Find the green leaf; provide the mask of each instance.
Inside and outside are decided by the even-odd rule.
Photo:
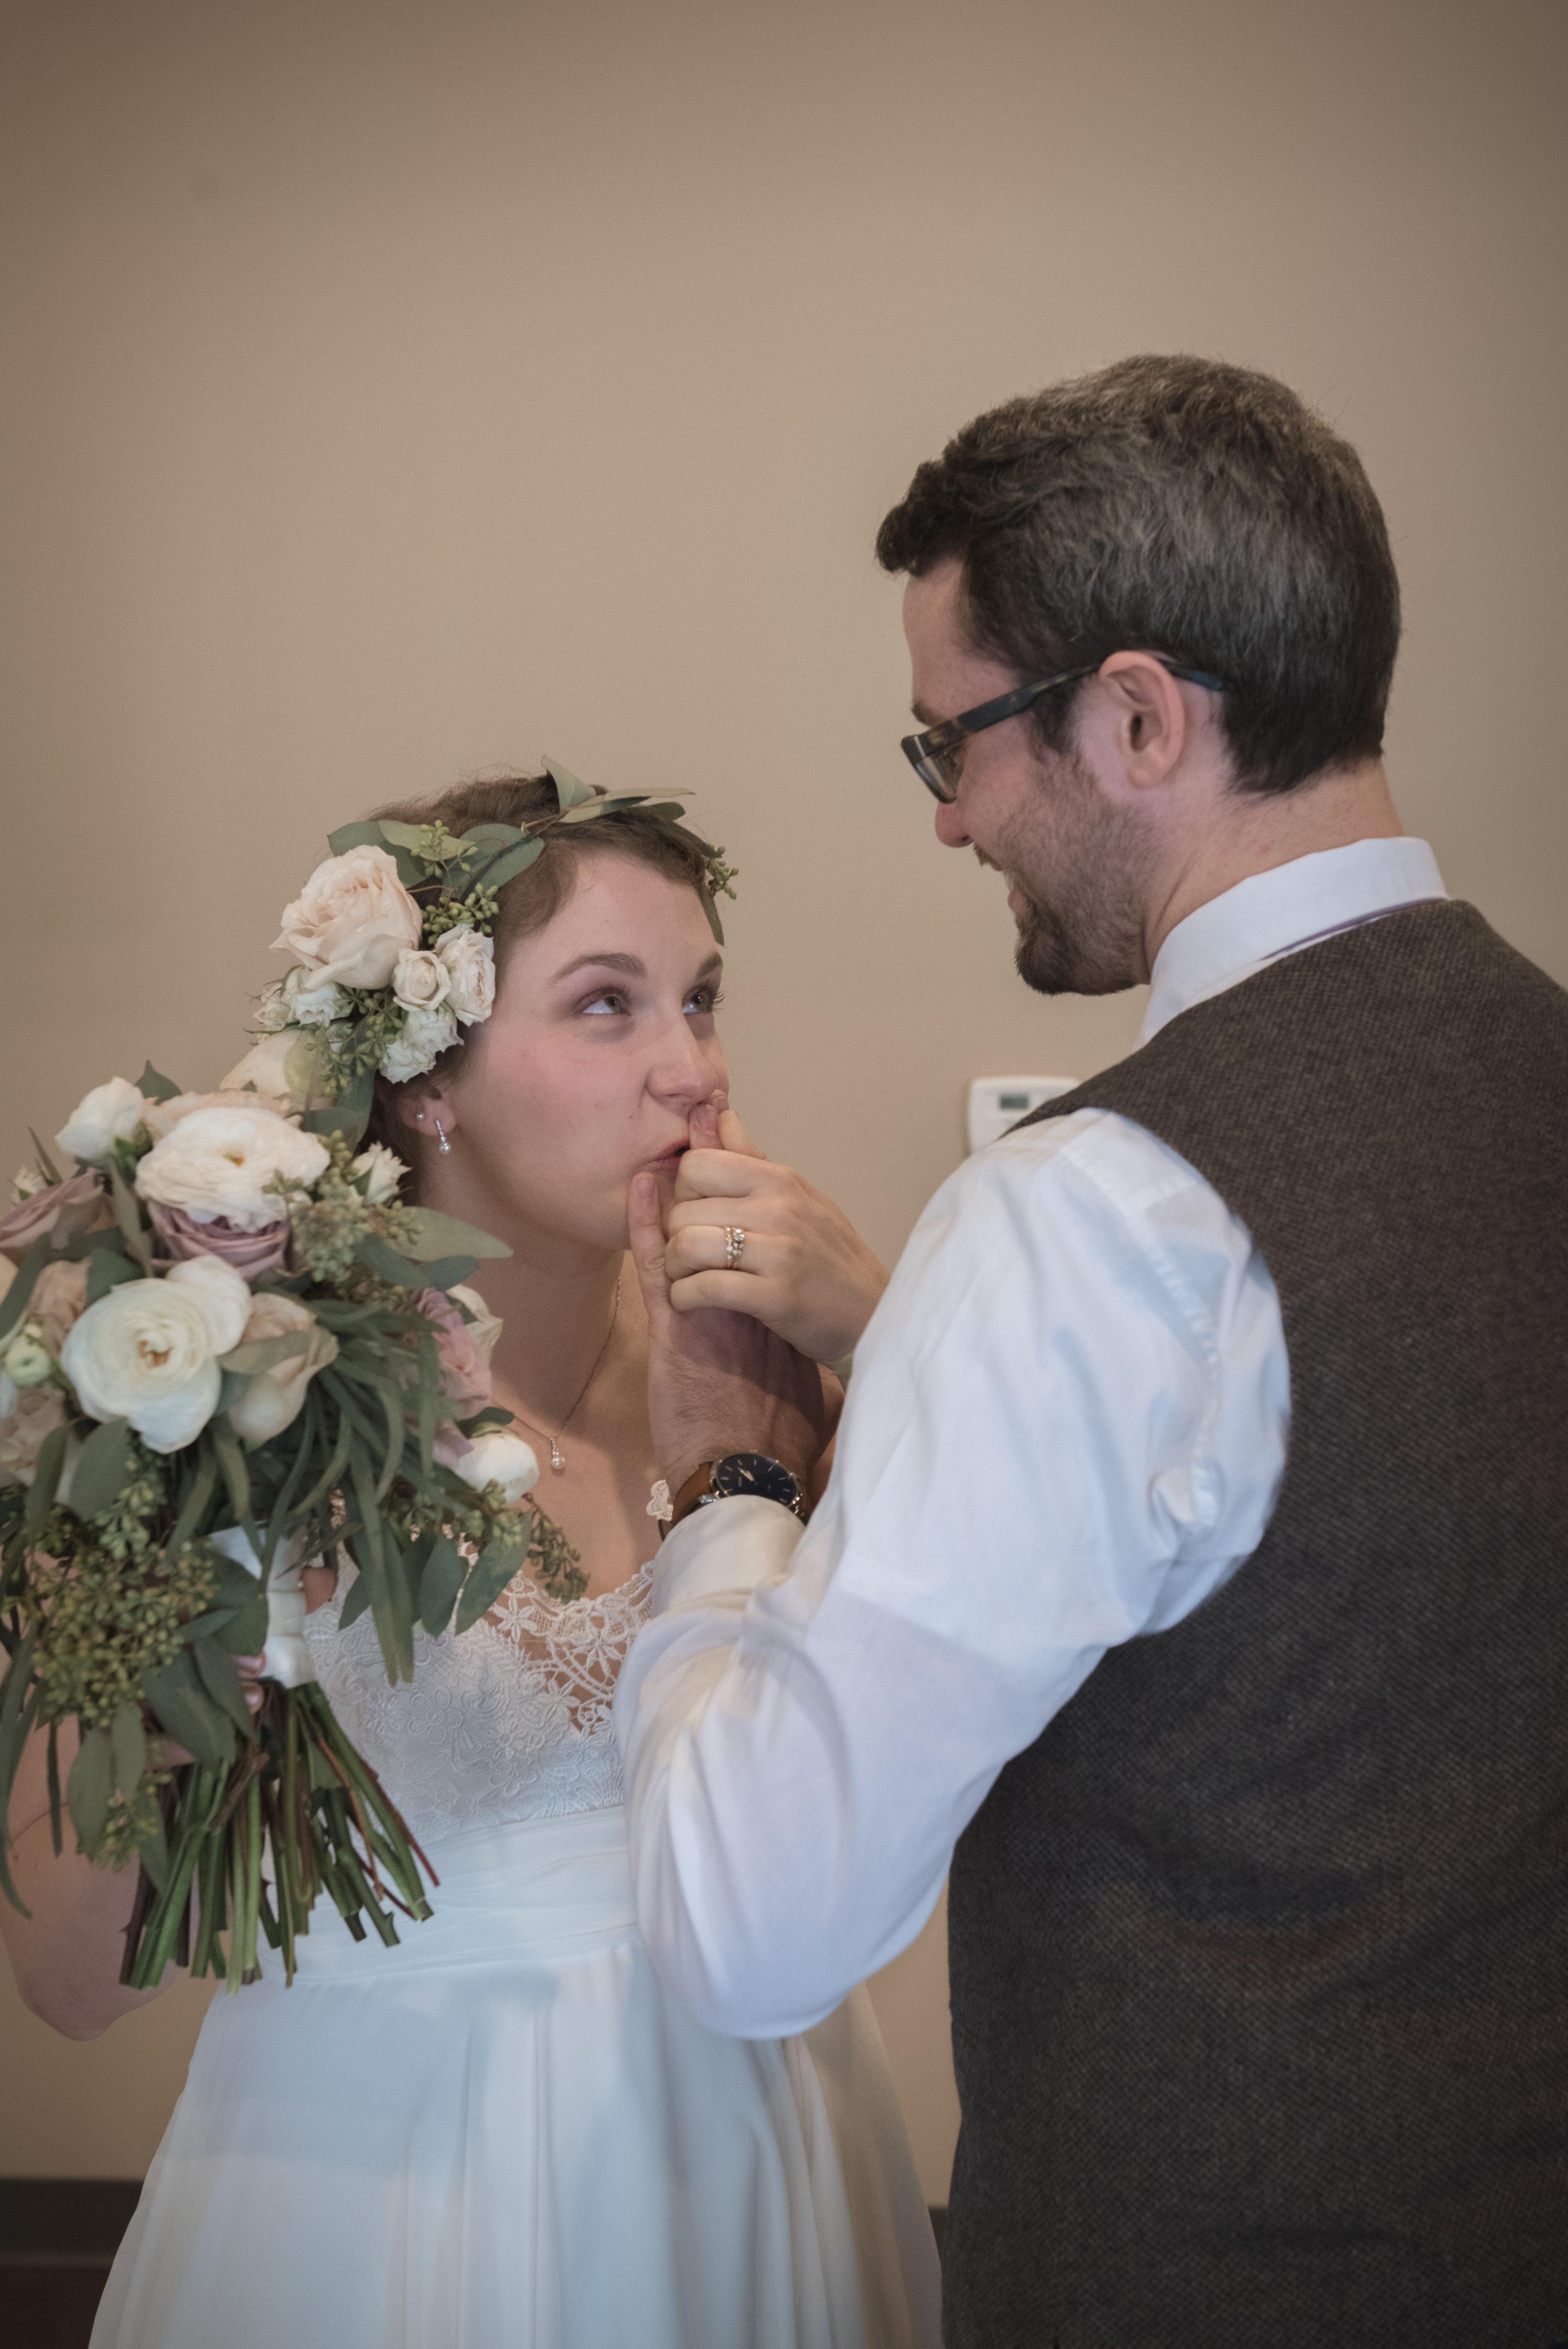
[[[531,868],[543,852],[543,841],[530,838],[516,848],[501,854],[486,864],[480,866],[470,877],[471,885],[499,890],[508,882]]]
[[[181,1502],[175,1526],[167,1547],[167,1556],[176,1559],[200,1526],[216,1490],[219,1472],[217,1456],[209,1431],[203,1431],[199,1438],[192,1478]]]
[[[138,1857],[158,1892],[161,1893],[168,1888],[170,1862],[163,1825],[160,1818],[155,1824],[151,1833],[139,1847]]]
[[[91,1252],[88,1260],[86,1308],[95,1304],[114,1287],[146,1277],[140,1268],[115,1247],[101,1247]],[[118,1234],[100,1237],[118,1238]]]
[[[443,1535],[437,1540],[423,1568],[419,1588],[419,1616],[426,1632],[432,1638],[438,1637],[449,1621],[466,1565],[455,1545]]]
[[[478,824],[469,828],[461,837],[468,845],[480,845],[490,849],[515,844],[525,840],[530,836],[523,828],[495,822]]]
[[[109,1731],[116,1781],[122,1795],[129,1801],[147,1764],[146,1741],[140,1705],[128,1699],[118,1705]]]
[[[705,881],[698,881],[697,892],[712,934],[717,945],[723,947],[725,943],[723,927],[713,894]]]
[[[189,1650],[207,1694],[248,1738],[253,1738],[257,1729],[245,1700],[232,1652],[213,1640],[203,1640]]]
[[[531,1528],[531,1516],[524,1515],[518,1519],[518,1537],[490,1543],[470,1570],[463,1588],[456,1619],[456,1630],[460,1635],[487,1612],[526,1561],[528,1538]]]
[[[463,844],[461,839],[452,838],[445,848],[433,854],[421,845],[427,827],[416,826],[384,818],[378,826],[386,842],[413,853],[422,864],[451,862],[463,854]]]
[[[374,1096],[375,1071],[369,1069],[359,1073],[335,1103],[306,1112],[302,1122],[304,1130],[319,1135],[340,1131],[351,1143],[357,1141],[368,1121]]]
[[[13,1783],[28,1732],[30,1714],[36,1710],[42,1690],[35,1690],[29,1702],[32,1661],[38,1626],[30,1627],[14,1653],[0,1689],[0,1823],[7,1817]],[[7,1865],[7,1835],[0,1830],[0,1889],[12,1904],[26,1913],[15,1889]]]
[[[5,1339],[22,1319],[36,1279],[51,1255],[50,1235],[46,1233],[38,1237],[28,1249],[4,1299],[0,1300],[0,1340]]]
[[[192,1651],[183,1648],[169,1666],[143,1677],[142,1692],[163,1729],[183,1744],[204,1767],[219,1775],[226,1771],[233,1758],[234,1744],[231,1724],[222,1712],[209,1698],[198,1676]]]
[[[371,1606],[372,1589],[370,1580],[361,1572],[356,1576],[345,1601],[339,1616],[339,1630],[346,1629]]]
[[[34,1481],[28,1494],[24,1520],[25,1539],[34,1540],[54,1505],[72,1431],[67,1422],[54,1429],[44,1440],[36,1460]]]
[[[375,1234],[364,1234],[355,1247],[356,1257],[382,1278],[400,1287],[417,1288],[428,1284],[424,1269]]]
[[[57,1185],[65,1179],[49,1156],[35,1130],[29,1127],[29,1133],[36,1154],[39,1169],[47,1178],[51,1185]]]
[[[236,1523],[242,1522],[249,1513],[250,1484],[248,1466],[242,1445],[230,1423],[221,1418],[213,1418],[208,1428]]]
[[[145,1098],[160,1102],[177,1096],[181,1091],[181,1086],[156,1071],[149,1060],[136,1086]]]
[[[100,1727],[88,1731],[83,1738],[67,1780],[67,1801],[82,1850],[90,1857],[96,1851],[102,1836],[113,1790],[112,1776],[113,1754],[109,1732]]]
[[[275,1337],[241,1345],[217,1358],[221,1370],[248,1379],[306,1350],[315,1334],[311,1329],[298,1329]]]
[[[334,856],[343,855],[355,847],[368,845],[385,847],[388,845],[380,823],[373,821],[357,821],[340,827],[329,835],[328,845]]]
[[[515,1414],[500,1406],[490,1405],[468,1418],[456,1423],[461,1434],[471,1440],[474,1435],[488,1429],[512,1426],[515,1423]]]
[[[511,1246],[467,1222],[434,1209],[421,1207],[411,1211],[410,1222],[417,1218],[417,1237],[406,1242],[405,1254],[421,1264],[449,1254],[466,1254],[477,1259],[496,1259],[511,1257]]]
[[[543,762],[546,771],[556,787],[559,807],[562,811],[599,796],[592,789],[555,761],[547,758]]]
[[[79,1519],[87,1520],[111,1507],[121,1493],[131,1471],[130,1423],[123,1417],[98,1424],[87,1438],[76,1464],[70,1485],[69,1506]]]
[[[142,1227],[139,1212],[135,1195],[126,1182],[117,1164],[111,1161],[108,1169],[115,1218],[129,1252],[141,1268],[144,1276],[151,1278],[151,1249],[149,1237]]]

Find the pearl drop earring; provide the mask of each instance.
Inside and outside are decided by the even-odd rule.
[[[449,1154],[451,1146],[443,1128],[438,1116],[435,1116],[434,1121],[438,1139],[438,1151],[443,1154]]]

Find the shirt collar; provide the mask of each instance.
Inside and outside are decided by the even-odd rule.
[[[1150,999],[1138,1041],[1145,1043],[1180,1012],[1235,985],[1267,963],[1334,932],[1415,903],[1448,896],[1432,850],[1424,841],[1401,836],[1364,841],[1304,856],[1246,878],[1189,915],[1170,932],[1155,958]]]

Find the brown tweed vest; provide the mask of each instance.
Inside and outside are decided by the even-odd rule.
[[[1223,1589],[1176,1629],[1114,1649],[1038,1741],[1007,1765],[957,1848],[950,1904],[953,2016],[963,2119],[948,2226],[946,2340],[957,2349],[1546,2349],[1568,2335],[1568,997],[1460,904],[1398,913],[1301,951],[1180,1016],[1132,1058],[1037,1114],[1105,1106],[1146,1126],[1191,1163],[1249,1227],[1277,1285],[1291,1369],[1292,1423],[1286,1474],[1264,1540]]]

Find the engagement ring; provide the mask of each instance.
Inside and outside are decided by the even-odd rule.
[[[725,1227],[726,1249],[726,1268],[733,1270],[739,1267],[746,1243],[747,1235],[743,1228]]]

